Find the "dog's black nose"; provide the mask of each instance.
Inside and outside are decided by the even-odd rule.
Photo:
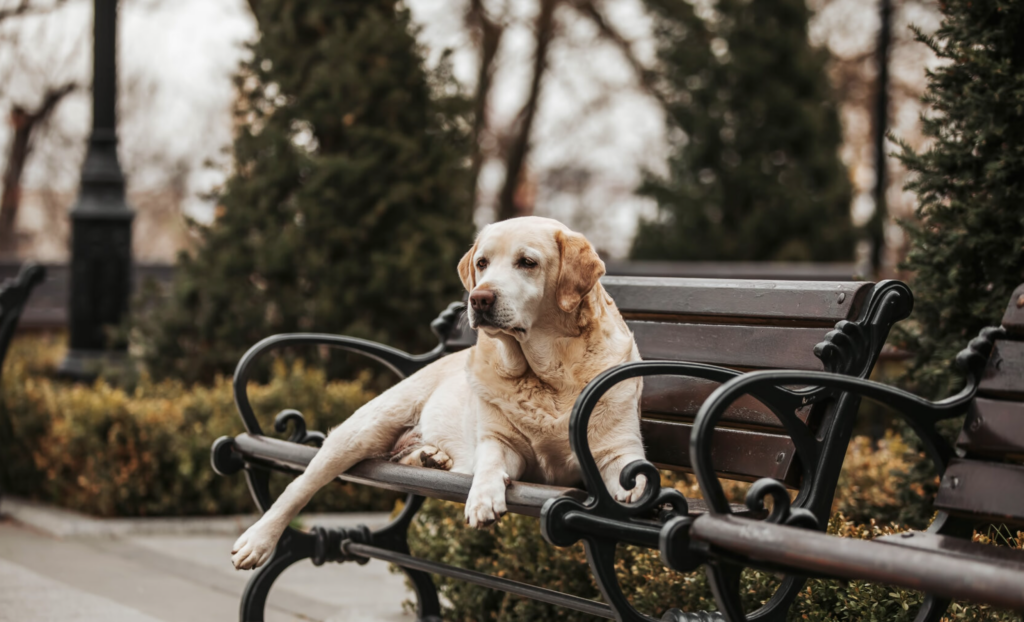
[[[496,299],[496,294],[491,290],[477,288],[470,296],[470,303],[473,310],[480,312],[489,312],[493,306]]]

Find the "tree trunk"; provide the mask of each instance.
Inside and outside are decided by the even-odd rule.
[[[17,250],[17,244],[15,226],[21,198],[21,180],[25,164],[31,152],[33,137],[37,129],[42,126],[60,101],[76,87],[72,83],[47,91],[39,108],[32,113],[17,105],[13,107],[10,114],[10,121],[14,131],[8,151],[3,177],[3,189],[0,195],[0,255],[13,256]]]
[[[521,215],[517,209],[516,196],[530,144],[530,137],[539,97],[541,84],[546,70],[549,45],[553,37],[554,23],[554,12],[559,0],[541,0],[536,25],[537,46],[534,59],[533,73],[529,95],[526,103],[520,112],[517,133],[513,136],[507,151],[506,164],[506,178],[499,197],[498,220],[503,220]]]

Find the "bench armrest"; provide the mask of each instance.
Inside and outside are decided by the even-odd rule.
[[[315,333],[288,333],[275,335],[262,340],[250,348],[240,360],[234,373],[233,390],[236,407],[249,434],[263,435],[247,395],[247,385],[253,364],[261,355],[278,348],[296,345],[322,345],[364,355],[383,364],[403,379],[444,356],[444,342],[465,306],[462,302],[454,302],[440,316],[431,323],[431,329],[439,340],[439,344],[429,352],[419,355],[412,355],[392,347],[363,339],[338,335]]]
[[[766,391],[794,385],[811,385],[814,391],[826,391],[831,394],[846,393],[870,399],[896,410],[918,434],[940,475],[955,451],[934,427],[937,422],[964,414],[974,396],[995,340],[1005,334],[1002,328],[986,328],[956,357],[957,366],[966,373],[967,384],[959,393],[940,401],[933,402],[902,390],[873,381],[826,372],[794,371],[764,371],[752,372],[725,382],[709,396],[698,412],[690,439],[690,454],[695,475],[712,512],[724,514],[730,513],[730,506],[714,471],[709,450],[714,428],[733,402],[746,394],[757,396]]]
[[[606,370],[593,379],[584,389],[574,404],[569,423],[569,438],[571,450],[579,463],[586,489],[600,504],[619,505],[606,488],[588,442],[589,423],[594,409],[601,398],[613,387],[623,381],[639,377],[652,376],[681,376],[697,378],[723,383],[739,376],[740,372],[730,369],[706,364],[670,361],[636,361],[619,365]],[[809,445],[813,441],[807,428],[793,413],[796,408],[808,402],[804,392],[796,392],[772,386],[758,390],[754,396],[774,411],[798,444]],[[652,463],[639,461],[624,468],[620,482],[628,489],[634,485],[636,476],[643,474],[654,484],[659,481],[657,468]],[[643,507],[649,499],[653,500],[656,494],[652,492],[634,505]]]

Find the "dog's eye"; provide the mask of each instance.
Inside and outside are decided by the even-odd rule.
[[[524,268],[532,268],[537,266],[537,262],[527,257],[523,257],[518,261],[518,266]]]
[[[476,265],[478,269],[483,270],[488,266],[488,262],[486,259],[482,258],[477,261]]]

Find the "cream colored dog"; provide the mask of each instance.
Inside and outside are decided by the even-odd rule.
[[[609,295],[599,283],[605,266],[587,240],[555,220],[528,216],[486,226],[457,268],[470,297],[469,324],[478,331],[478,345],[434,362],[366,404],[330,434],[306,471],[292,482],[268,512],[235,542],[232,561],[237,569],[252,569],[266,562],[285,528],[316,491],[362,459],[390,455],[403,462],[474,474],[465,509],[466,522],[475,527],[486,527],[506,513],[505,491],[512,479],[567,486],[580,482],[580,469],[569,447],[568,427],[571,408],[585,385],[606,368],[640,359],[633,337]],[[639,423],[640,378],[620,383],[603,397],[591,418],[589,442],[606,486],[620,501],[638,500],[646,484],[641,476],[633,490],[624,490],[618,479],[624,465],[644,458]]]

